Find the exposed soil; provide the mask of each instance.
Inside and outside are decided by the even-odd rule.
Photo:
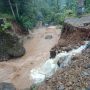
[[[2,82],[6,82],[14,84],[17,89],[18,90],[22,90],[26,88],[29,88],[32,84],[32,82],[30,76],[30,71],[31,69],[39,66],[43,63],[50,57],[49,52],[52,47],[57,43],[58,43],[58,40],[60,35],[60,31],[59,29],[55,29],[57,28],[53,26],[51,27],[47,27],[49,28],[42,27],[38,29],[34,29],[32,35],[32,39],[31,37],[30,39],[31,35],[26,37],[25,38],[24,42],[24,46],[26,50],[26,54],[22,57],[21,58],[13,59],[7,62],[6,61],[4,62],[0,62],[0,83]],[[46,36],[49,36],[47,39]]]
[[[45,81],[44,84],[43,84],[40,86],[39,86],[38,90],[90,90],[90,49],[87,49],[86,51],[82,53],[82,55],[77,56],[79,57],[73,58],[72,62],[70,66],[62,69],[61,71],[61,69],[54,74],[56,75],[53,75],[51,79]]]
[[[84,41],[85,40],[89,40],[88,35],[89,31],[90,32],[88,28],[88,34],[86,30],[86,32],[81,29],[76,29],[72,31],[72,30],[65,32],[63,32],[61,38],[60,35],[60,30],[56,29],[56,27],[52,27],[46,28],[42,27],[44,28],[35,29],[32,34],[32,38],[31,40],[29,35],[24,41],[24,46],[26,50],[26,55],[21,58],[9,61],[10,62],[4,62],[0,63],[0,82],[6,82],[13,83],[17,89],[18,90],[22,90],[31,86],[33,82],[31,80],[30,74],[30,70],[34,68],[40,67],[40,65],[46,61],[49,57],[54,58],[56,54],[61,52],[63,51],[67,51],[67,52],[73,49],[77,48],[82,45],[85,44]],[[72,61],[71,65],[65,68],[59,70],[49,79],[45,80],[45,82],[40,85],[36,90],[38,89],[39,90],[90,90],[90,48],[86,49],[81,55],[79,55],[76,57],[72,58]],[[51,51],[51,55],[49,55],[49,51]],[[72,27],[71,25],[70,27]],[[59,42],[58,40],[59,38]],[[88,27],[89,29],[89,26]]]
[[[90,90],[90,48],[89,48],[84,51],[83,52],[82,54],[77,56],[73,58],[72,57],[72,61],[71,65],[65,68],[58,70],[51,78],[47,80],[42,84],[38,87],[38,90]],[[67,51],[67,52],[73,49],[77,48],[82,45],[84,44],[84,40],[90,40],[90,37],[89,39],[88,35],[90,32],[90,28],[88,25],[88,32],[87,34],[87,29],[85,32],[85,27],[82,29],[77,28],[69,24],[68,26],[68,24],[64,24],[64,29],[68,29],[66,31],[62,32],[61,36],[58,42],[59,43],[55,45],[51,50],[51,51],[56,52],[56,54],[61,52],[63,51]],[[76,18],[76,22],[78,22],[80,24],[77,19]],[[75,25],[74,23],[73,25]],[[54,53],[50,53],[52,54]],[[52,56],[54,55],[50,55]],[[55,53],[54,54],[55,56]]]
[[[75,48],[85,43],[82,41],[85,41],[90,40],[90,23],[89,22],[90,16],[85,16],[87,17],[77,18],[70,18],[65,20],[62,31],[61,36],[58,42],[58,44],[54,46],[51,50],[51,51],[55,51],[60,53],[62,51],[69,51],[73,48]]]

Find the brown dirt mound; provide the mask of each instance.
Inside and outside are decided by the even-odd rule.
[[[54,52],[55,53],[60,53],[62,51],[69,51],[73,48],[76,48],[81,45],[85,43],[82,41],[90,40],[90,24],[88,19],[90,19],[90,16],[86,16],[88,17],[83,17],[79,19],[80,18],[76,18],[70,19],[65,20],[62,31],[61,36],[59,40],[57,45],[56,45],[51,49],[50,54],[52,58],[55,57],[56,54],[53,55],[52,53]]]

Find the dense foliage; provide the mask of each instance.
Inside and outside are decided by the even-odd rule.
[[[77,1],[79,0],[0,0],[0,16],[4,16],[4,18],[6,18],[6,17],[11,18],[16,20],[21,26],[27,29],[31,29],[32,28],[36,25],[38,21],[42,21],[44,25],[45,23],[47,24],[62,24],[65,18],[67,17],[76,16],[77,12],[77,5],[78,7],[77,3],[78,5]],[[86,12],[89,12],[90,10],[90,0],[81,0],[80,4],[82,2],[86,3],[85,4],[86,10]],[[7,16],[5,17],[5,14]]]
[[[90,13],[90,0],[86,0],[85,2],[86,12],[89,13]]]

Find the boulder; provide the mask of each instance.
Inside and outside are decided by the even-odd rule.
[[[51,35],[47,35],[46,34],[45,39],[52,39],[54,37]]]
[[[23,46],[24,45],[21,45],[17,36],[14,36],[4,32],[1,32],[0,35],[0,61],[6,61],[10,59],[11,58],[15,58],[23,56],[25,54],[25,50]]]
[[[50,58],[55,58],[56,54],[56,51],[55,50],[51,50],[50,53]]]
[[[0,90],[16,90],[16,89],[13,84],[4,82],[2,83],[0,83]]]
[[[9,56],[10,56],[14,58],[20,57],[24,55],[25,53],[25,49],[21,46],[16,44],[15,46],[14,44],[14,47],[8,50],[8,52]]]

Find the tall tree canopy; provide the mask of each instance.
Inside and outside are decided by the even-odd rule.
[[[90,10],[90,0],[0,0],[0,13],[4,14],[2,13],[7,14],[13,16],[14,20],[15,19],[22,25],[26,28],[29,29],[35,26],[38,20],[42,20],[43,23],[49,23],[53,22],[55,24],[61,24],[63,22],[64,18],[69,16],[72,17],[70,16],[75,16],[77,13],[77,9],[78,5],[80,6],[81,4],[85,4],[86,12],[89,12]]]

